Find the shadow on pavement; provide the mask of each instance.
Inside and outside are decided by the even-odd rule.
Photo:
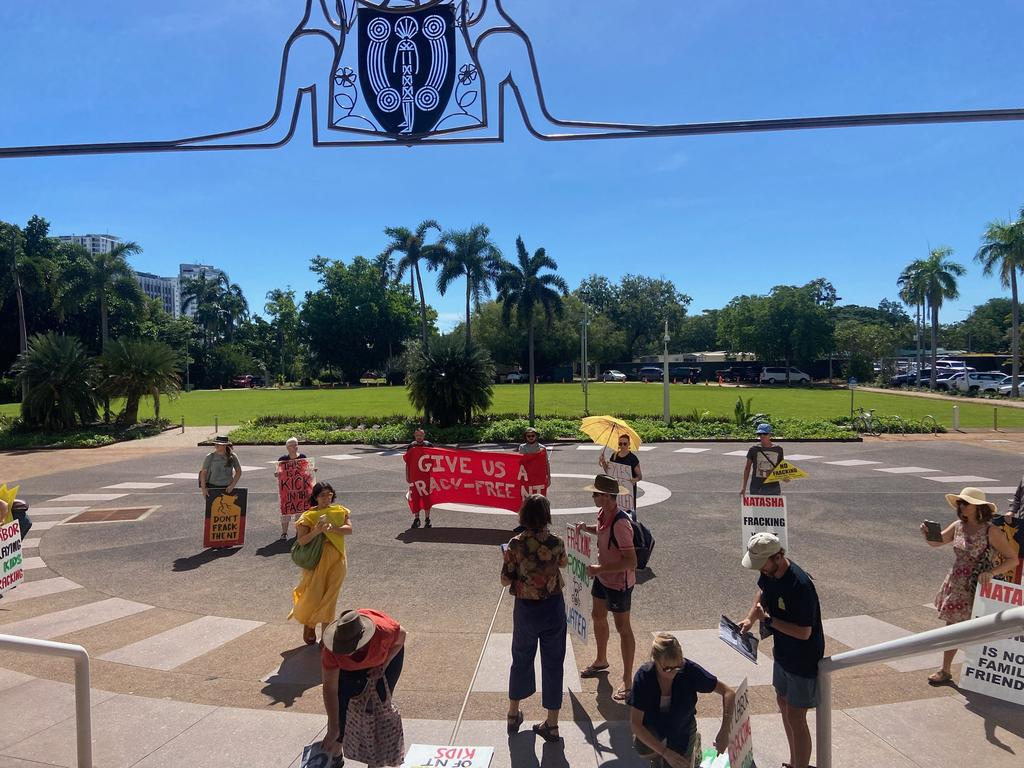
[[[290,552],[294,539],[276,539],[271,543],[259,548],[255,550],[255,554],[262,557],[270,557],[282,554],[286,554]]]
[[[986,740],[994,746],[1004,751],[1015,754],[1012,747],[1000,740],[996,732],[997,727],[1002,729],[1024,740],[1024,708],[1005,702],[996,700],[986,696],[958,688],[959,692],[967,699],[966,709],[971,712],[983,718]]]
[[[242,550],[241,547],[233,547],[229,548],[210,548],[191,556],[175,559],[171,571],[180,572],[193,570],[210,562],[231,556]]]
[[[649,567],[642,569],[637,569],[635,573],[636,585],[642,585],[656,578],[656,573]]]
[[[495,546],[506,543],[515,535],[511,529],[487,529],[434,527],[430,529],[408,529],[399,534],[394,538],[404,543],[440,543]]]
[[[524,725],[525,729],[508,738],[511,765],[517,768],[569,768],[569,764],[566,758],[564,750],[564,741],[552,742],[542,742],[542,755],[539,762],[536,755],[536,743],[539,738],[528,726]]]
[[[306,645],[281,653],[282,663],[278,670],[263,681],[267,684],[260,691],[272,699],[271,705],[281,703],[287,708],[293,706],[295,702],[304,692],[320,685],[322,680],[320,649],[318,645]]]

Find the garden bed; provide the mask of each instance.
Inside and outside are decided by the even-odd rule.
[[[180,428],[165,419],[157,421],[147,421],[128,427],[100,423],[71,430],[57,432],[29,429],[22,426],[18,420],[6,422],[0,421],[0,450],[97,448],[121,442],[146,438],[157,435],[166,430]]]

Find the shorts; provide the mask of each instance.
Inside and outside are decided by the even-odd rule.
[[[789,706],[804,709],[811,709],[816,707],[818,699],[818,677],[810,678],[792,674],[783,669],[776,660],[773,670],[773,686],[780,697],[784,698]]]
[[[631,609],[631,594],[634,587],[629,587],[624,590],[616,590],[608,588],[597,578],[593,578],[591,594],[594,598],[605,600],[609,611],[613,613],[628,613]]]

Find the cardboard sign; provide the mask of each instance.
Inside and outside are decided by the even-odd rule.
[[[526,454],[447,449],[432,447],[412,447],[404,455],[409,477],[409,508],[414,512],[443,503],[451,502],[485,506],[517,511],[525,497],[532,494],[547,494],[547,457],[545,453]]]
[[[1020,705],[1024,705],[1024,634],[1019,636],[968,647],[965,651],[965,660],[962,666],[959,684],[961,688]],[[1007,609],[1024,605],[1024,587],[1006,582],[993,581],[986,585],[978,584],[975,595],[972,618],[992,614]]]
[[[414,744],[409,747],[401,768],[488,768],[492,760],[494,751],[494,747],[452,746],[442,746]]]
[[[581,530],[577,533],[574,525],[567,526],[566,547],[568,562],[568,575],[569,599],[566,603],[566,620],[571,632],[585,644],[589,636],[589,625],[592,609],[592,600],[591,591],[592,577],[587,574],[587,566],[595,562],[597,557],[597,542],[594,535]]]
[[[300,768],[329,768],[335,762],[336,758],[328,752],[323,751],[320,740],[305,747],[301,756]]]
[[[235,488],[232,494],[211,489],[206,499],[206,507],[204,529],[204,547],[213,548],[240,546],[244,544],[245,524],[247,500],[247,489]]]
[[[790,480],[804,478],[808,477],[808,474],[794,465],[787,461],[783,460],[778,463],[773,470],[763,481],[765,483],[777,482],[781,481],[786,482]]]
[[[750,720],[750,709],[746,677],[736,691],[735,705],[728,749],[729,765],[738,768],[755,768]]]
[[[313,460],[308,458],[282,461],[277,463],[280,510],[281,515],[289,515],[302,514],[311,507],[310,499],[314,482]]]
[[[14,521],[0,525],[0,595],[5,594],[24,580],[24,571],[22,559],[22,546],[19,521]]]
[[[741,544],[742,552],[746,554],[746,548],[750,538],[754,533],[765,531],[776,535],[780,540],[782,547],[789,553],[786,498],[782,496],[751,496],[743,495],[741,502]]]
[[[630,466],[610,461],[607,464],[607,474],[617,480],[620,486],[628,490],[624,493],[618,494],[616,498],[620,508],[631,512],[635,512],[635,501],[633,495],[633,481],[632,469]]]
[[[0,521],[0,523],[7,523],[14,519],[12,512],[12,506],[20,486],[14,486],[10,488],[5,483],[0,486],[0,500],[6,502],[7,506],[7,514],[5,518]]]

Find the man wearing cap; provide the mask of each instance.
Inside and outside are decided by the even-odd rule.
[[[758,532],[750,538],[741,564],[746,568],[760,572],[757,596],[748,614],[739,624],[740,632],[747,633],[759,619],[773,638],[773,683],[789,746],[791,768],[807,768],[811,753],[811,737],[807,722],[807,711],[817,705],[818,663],[824,654],[824,638],[818,597],[813,582],[804,570],[788,559],[778,537],[766,532]]]
[[[749,495],[781,495],[780,483],[776,482],[765,484],[764,480],[783,459],[783,448],[772,443],[772,429],[769,423],[762,423],[757,426],[756,433],[758,437],[759,444],[751,447],[747,452],[740,492],[741,496],[746,493],[747,483],[749,477]]]
[[[591,592],[593,599],[592,617],[597,648],[596,660],[579,673],[582,678],[594,678],[609,667],[607,651],[610,634],[607,615],[611,611],[619,637],[623,666],[622,684],[613,695],[615,701],[626,701],[631,690],[635,649],[635,640],[630,621],[631,595],[635,581],[637,558],[633,543],[633,530],[628,513],[619,507],[616,496],[629,491],[622,488],[614,477],[602,474],[596,476],[593,484],[583,489],[592,492],[593,501],[598,508],[597,525],[576,522],[576,529],[596,534],[598,546],[598,564],[588,565],[587,572],[593,579]]]
[[[524,442],[517,447],[516,452],[520,454],[530,454],[543,452],[545,456],[546,476],[546,486],[550,488],[550,465],[546,446],[540,443],[538,431],[533,426],[528,426],[524,432]]]
[[[324,704],[328,719],[327,731],[321,749],[334,755],[341,754],[349,701],[363,691],[371,674],[377,679],[377,693],[383,701],[386,696],[383,679],[387,681],[388,688],[393,692],[403,668],[406,632],[397,621],[380,611],[364,608],[344,611],[338,619],[323,630],[321,654]]]

